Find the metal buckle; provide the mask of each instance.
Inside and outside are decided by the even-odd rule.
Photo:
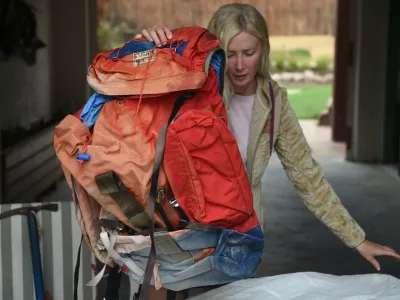
[[[100,219],[99,221],[98,221],[101,226],[106,229],[116,230],[121,231],[124,229],[125,224],[117,220]]]
[[[175,198],[171,198],[168,200],[170,205],[175,208],[179,207],[179,204]]]

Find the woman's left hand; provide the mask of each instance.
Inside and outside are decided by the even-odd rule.
[[[390,256],[400,262],[400,256],[396,251],[389,247],[383,246],[366,240],[358,246],[356,248],[357,251],[368,261],[379,271],[380,271],[380,266],[379,262],[375,259],[375,256]]]

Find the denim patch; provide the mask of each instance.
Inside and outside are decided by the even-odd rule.
[[[260,234],[261,229],[251,231],[252,235],[230,230],[223,230],[216,250],[213,255],[213,264],[217,270],[230,276],[240,278],[247,278],[253,276],[256,268],[261,258],[264,247],[264,238]]]
[[[188,288],[223,284],[254,276],[254,272],[261,258],[264,246],[264,237],[260,227],[256,228],[246,233],[243,233],[231,230],[222,229],[220,233],[211,233],[195,230],[191,230],[178,237],[175,241],[180,248],[184,251],[189,251],[193,257],[205,248],[216,247],[216,250],[209,256],[199,261],[194,264],[192,258],[186,259],[175,264],[168,255],[158,253],[156,261],[160,265],[158,272],[162,286],[172,290],[180,290]],[[121,256],[131,258],[143,271],[146,267],[150,248],[126,254],[121,254]],[[142,282],[143,278],[138,276],[129,270],[129,276],[134,280],[138,282]]]

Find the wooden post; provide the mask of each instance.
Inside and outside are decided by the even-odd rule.
[[[333,105],[332,109],[333,113],[332,122],[332,140],[338,142],[345,142],[346,140],[347,127],[346,123],[347,109],[347,97],[348,93],[347,76],[347,71],[349,62],[349,58],[351,54],[349,50],[349,38],[348,34],[349,30],[350,4],[350,0],[337,0],[336,21],[335,56],[334,80],[333,93]]]

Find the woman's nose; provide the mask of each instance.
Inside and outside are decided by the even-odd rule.
[[[235,67],[237,71],[239,71],[243,70],[244,66],[243,63],[243,59],[241,57],[237,57],[236,60],[236,62]]]

